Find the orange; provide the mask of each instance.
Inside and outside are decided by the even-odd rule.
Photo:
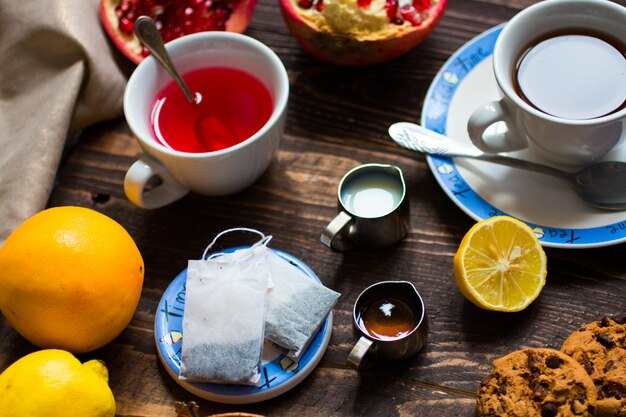
[[[538,297],[546,282],[547,268],[547,258],[540,243],[530,227],[517,219],[507,216],[497,216],[477,222],[465,235],[454,258],[454,272],[458,288],[468,300],[483,309],[507,312],[513,312],[522,310]]]
[[[14,230],[0,250],[0,310],[15,330],[32,343],[42,348],[55,348],[77,353],[83,353],[102,347],[118,336],[131,320],[139,300],[143,283],[144,265],[141,254],[132,238],[122,226],[109,217],[90,209],[78,207],[67,206],[47,209],[29,218]]]

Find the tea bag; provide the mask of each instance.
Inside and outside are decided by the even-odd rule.
[[[183,324],[183,340],[180,379],[188,381],[260,385],[260,368],[263,344],[265,308],[268,283],[268,267],[265,261],[252,259],[233,262],[223,256],[204,260],[190,260],[188,266]]]
[[[220,256],[230,258],[234,261],[249,260],[267,263],[269,269],[270,281],[267,298],[265,322],[265,337],[272,342],[288,351],[287,356],[297,361],[312,339],[332,309],[340,294],[329,289],[307,275],[296,266],[278,255],[267,246],[272,236],[266,236],[257,231],[262,236],[261,240],[251,247]]]
[[[267,260],[269,267],[269,271],[273,285],[268,291],[265,328],[265,337],[269,340],[289,351],[287,356],[297,361],[312,339],[332,309],[340,294],[324,286],[308,276],[300,269],[275,253],[271,250],[267,250]]]

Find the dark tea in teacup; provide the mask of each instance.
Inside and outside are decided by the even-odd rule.
[[[198,153],[217,151],[233,146],[249,138],[262,128],[269,119],[273,111],[273,102],[268,88],[254,76],[242,70],[228,67],[207,67],[190,71],[182,76],[195,96],[196,103],[190,103],[176,83],[172,81],[163,88],[155,97],[150,114],[150,122],[154,138],[162,145],[170,149],[183,152]]]
[[[537,39],[524,49],[518,58],[513,79],[515,91],[527,103],[542,112],[560,118],[574,120],[594,119],[617,112],[626,106],[626,45],[610,36],[596,31],[586,30],[564,29],[557,32],[549,33]]]

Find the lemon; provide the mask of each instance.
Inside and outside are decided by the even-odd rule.
[[[0,417],[111,417],[115,416],[116,405],[114,397],[108,385],[108,373],[104,364],[94,359],[83,364],[70,353],[62,350],[50,349],[35,352],[25,356],[15,362],[0,375]]]
[[[98,349],[116,338],[130,322],[140,299],[144,274],[144,265],[140,252],[128,232],[117,222],[105,215],[87,208],[65,206],[44,210],[29,218],[14,230],[0,249],[0,310],[16,331],[38,347],[62,349],[76,354]]]
[[[545,284],[547,269],[546,255],[534,232],[525,223],[508,216],[497,216],[477,222],[465,235],[454,258],[454,274],[461,293],[470,301],[483,309],[507,312],[521,311],[537,298]]]

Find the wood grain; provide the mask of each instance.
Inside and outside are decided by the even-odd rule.
[[[421,46],[392,62],[368,68],[338,68],[315,60],[305,53],[287,31],[274,0],[260,0],[248,34],[271,46],[287,66],[291,85],[287,127],[277,158],[257,184],[234,196],[214,198],[192,194],[167,207],[149,212],[135,207],[123,195],[123,175],[141,152],[122,118],[89,128],[64,162],[49,206],[76,205],[95,208],[120,222],[136,240],[146,262],[146,276],[141,301],[131,324],[113,343],[80,359],[102,358],[110,369],[110,383],[117,401],[119,417],[174,417],[174,401],[199,401],[203,415],[238,411],[277,416],[474,416],[476,390],[494,358],[526,346],[558,348],[571,331],[606,314],[626,312],[626,270],[623,263],[624,246],[582,250],[548,249],[548,282],[540,297],[527,309],[517,314],[499,314],[480,310],[465,300],[455,286],[451,262],[462,237],[474,222],[447,198],[433,177],[423,157],[393,146],[385,133],[389,124],[400,120],[417,121],[429,83],[446,59],[468,40],[487,29],[505,21],[535,1],[452,0],[439,27]],[[156,307],[167,285],[186,265],[188,259],[199,257],[207,244],[219,231],[236,226],[252,227],[274,236],[271,247],[289,252],[311,266],[324,284],[343,294],[335,307],[333,332],[328,350],[316,370],[293,390],[274,399],[257,404],[234,406],[200,400],[181,388],[165,371],[155,353],[153,325]],[[350,168],[371,161],[398,165],[406,175],[411,208],[411,229],[406,239],[394,247],[378,251],[333,252],[319,242],[320,233],[336,213],[336,188],[342,175]],[[403,363],[383,365],[361,374],[346,367],[346,358],[356,340],[351,321],[352,304],[366,286],[386,278],[412,281],[425,299],[430,325],[428,344],[418,356]],[[0,370],[34,349],[0,317]],[[225,240],[223,246],[243,243]]]

